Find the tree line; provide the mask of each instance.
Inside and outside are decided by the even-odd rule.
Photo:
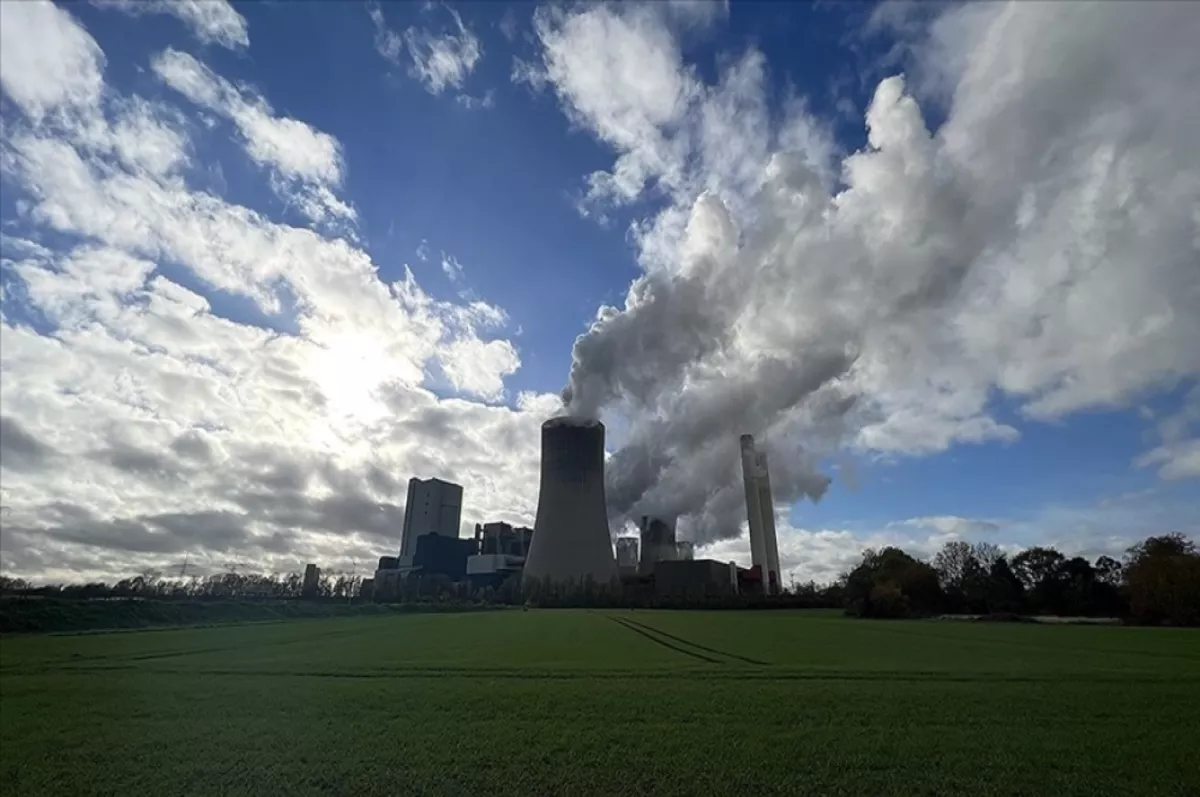
[[[272,574],[225,572],[204,577],[166,578],[155,572],[147,572],[112,583],[96,582],[69,584],[34,585],[20,578],[0,576],[0,594],[81,600],[112,599],[241,600],[283,600],[307,597],[330,599],[351,599],[359,596],[363,579],[358,575],[321,573],[313,595],[303,595],[303,577],[300,573]]]
[[[368,601],[404,605],[434,604],[464,608],[527,605],[546,607],[717,609],[842,608],[851,616],[882,618],[924,617],[943,614],[1114,617],[1145,624],[1200,625],[1200,553],[1193,542],[1180,533],[1150,537],[1127,550],[1123,559],[1068,557],[1053,548],[1036,546],[1010,556],[992,543],[949,542],[928,562],[895,547],[865,550],[859,563],[831,584],[806,583],[790,587],[783,595],[769,597],[716,590],[683,596],[663,596],[646,589],[616,584],[522,583],[518,574],[499,586],[476,587],[437,574],[413,577],[369,595],[362,595],[363,578],[346,574],[322,574],[314,594],[303,594],[303,576],[229,572],[203,577],[169,579],[149,572],[111,584],[99,583],[35,586],[18,579],[0,576],[0,595],[81,600],[120,599],[206,601]]]
[[[1008,557],[996,544],[955,541],[948,543],[927,563],[895,547],[865,551],[859,564],[839,579],[842,601],[849,614],[865,617],[908,617],[940,614],[1019,615],[1035,614],[1094,617],[1119,617],[1146,624],[1200,625],[1200,555],[1195,544],[1181,533],[1150,537],[1127,549],[1123,562],[1105,555],[1091,562],[1082,557],[1068,557],[1051,547],[1035,546]]]

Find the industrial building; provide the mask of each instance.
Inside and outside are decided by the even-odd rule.
[[[540,482],[536,521],[533,529],[497,522],[476,524],[474,538],[459,538],[463,487],[435,478],[410,480],[399,556],[381,556],[373,581],[375,597],[386,600],[396,595],[411,574],[440,575],[454,582],[469,581],[473,588],[498,587],[518,575],[524,584],[542,581],[608,584],[622,583],[631,594],[678,598],[723,596],[743,592],[773,595],[782,591],[773,504],[766,453],[757,450],[752,435],[742,435],[740,444],[752,563],[745,571],[731,562],[695,559],[694,541],[676,539],[676,518],[642,515],[637,537],[620,537],[614,545],[610,537],[604,488],[605,428],[601,422],[575,417],[558,417],[543,423]],[[305,575],[305,590],[318,583],[319,573],[311,564]]]
[[[319,591],[320,571],[316,564],[310,563],[306,565],[302,583],[301,594],[304,597],[316,597]]]
[[[521,572],[534,536],[534,531],[526,527],[514,527],[507,523],[496,522],[476,525],[473,552],[466,561],[466,576],[474,588],[492,587],[497,588],[509,578]]]
[[[605,427],[598,421],[575,417],[557,417],[542,424],[541,472],[535,530],[523,573],[523,581],[588,582],[604,584],[616,581],[618,572],[609,530],[604,488]]]
[[[380,599],[391,599],[399,593],[399,586],[409,574],[415,572],[440,573],[454,580],[461,580],[465,575],[465,558],[470,553],[469,546],[458,545],[462,505],[463,488],[459,485],[436,478],[424,479],[411,478],[409,482],[400,545],[399,556],[381,556],[374,577],[374,594]]]
[[[753,436],[748,434],[740,437],[742,464],[751,549],[752,567],[759,571],[763,594],[780,594],[782,587],[777,546],[773,499],[771,495],[767,460],[765,452],[760,452],[756,449]]]
[[[623,577],[637,572],[639,548],[639,539],[635,537],[620,537],[615,540],[616,558],[619,573]]]
[[[412,568],[424,574],[445,576],[455,583],[465,579],[468,557],[473,553],[474,540],[456,537],[450,537],[435,533],[418,536]]]
[[[660,561],[655,564],[653,573],[655,593],[661,597],[685,599],[698,599],[734,595],[738,593],[738,569],[734,563],[711,560],[695,560],[691,561]]]
[[[656,563],[662,561],[673,561],[676,557],[675,519],[649,516],[642,516],[639,523],[640,543],[640,554],[639,573],[646,575],[653,574]]]
[[[527,556],[534,533],[533,529],[525,527],[515,527],[503,521],[475,525],[475,553],[479,555],[501,554],[523,558]]]
[[[406,507],[406,530],[416,532],[409,557],[381,556],[374,577],[374,593],[377,599],[390,600],[399,595],[400,587],[410,575],[440,575],[454,582],[469,581],[473,587],[499,586],[510,577],[521,572],[534,536],[534,530],[501,522],[476,524],[474,538],[461,538],[448,532],[457,529],[458,513],[461,509],[461,487],[432,479],[417,485],[418,502],[414,522],[409,524]],[[433,511],[426,512],[421,486],[436,482],[456,489],[441,491],[449,500],[440,497],[437,489],[430,491],[430,507],[440,500],[444,509],[440,529],[430,530],[425,517],[435,515]]]
[[[417,551],[417,539],[423,535],[434,534],[449,538],[459,538],[463,491],[462,486],[434,478],[423,480],[413,478],[409,480],[399,557],[401,567],[412,564]]]

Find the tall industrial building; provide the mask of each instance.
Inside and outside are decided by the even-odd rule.
[[[605,428],[601,422],[575,417],[560,417],[547,420],[542,427],[542,448],[539,496],[534,533],[523,573],[524,581],[540,580],[609,583],[617,578],[618,573],[608,526],[604,486],[604,456]]]
[[[401,564],[411,564],[416,553],[416,541],[418,537],[433,533],[446,537],[458,538],[462,504],[463,488],[459,485],[433,478],[425,480],[411,478],[408,487],[399,558]]]
[[[693,541],[687,540],[678,540],[676,543],[676,554],[675,559],[678,561],[694,561],[694,545]]]
[[[320,575],[320,570],[316,564],[310,563],[306,565],[302,584],[301,593],[303,597],[316,597],[319,591]]]
[[[766,452],[757,452],[752,435],[742,435],[740,439],[744,483],[751,548],[752,564],[758,568],[762,579],[762,587],[765,594],[778,594],[781,590],[781,575],[779,567],[773,499],[771,495]]]
[[[644,575],[652,574],[656,563],[660,561],[673,561],[676,557],[675,520],[649,516],[642,516],[639,523],[641,553],[640,557],[639,572]]]

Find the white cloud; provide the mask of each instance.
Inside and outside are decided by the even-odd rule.
[[[186,24],[200,41],[206,44],[217,44],[232,49],[246,49],[249,44],[248,30],[246,21],[237,10],[225,0],[92,0],[92,4],[105,8],[113,8],[132,15],[151,13],[162,13],[174,16]]]
[[[1138,458],[1136,462],[1139,467],[1157,465],[1159,475],[1165,479],[1173,480],[1191,478],[1200,478],[1200,438],[1170,442],[1156,448]]]
[[[180,114],[136,96],[106,98],[103,81],[105,57],[95,42],[64,10],[50,3],[30,2],[0,6],[0,90],[22,110],[26,122],[39,132],[56,134],[70,139],[87,152],[100,155],[114,155],[128,170],[157,179],[169,177],[189,161],[187,142]],[[108,125],[101,109],[106,100],[116,111],[116,123]],[[7,128],[18,135],[26,128],[19,117],[14,117]],[[2,164],[11,168],[13,153],[4,151]]]
[[[509,6],[505,11],[499,24],[499,28],[503,36],[510,42],[515,40],[518,30],[520,24],[513,9]]]
[[[168,48],[153,59],[152,68],[160,79],[194,103],[229,118],[239,130],[246,152],[254,161],[272,172],[272,186],[283,200],[293,204],[312,221],[353,220],[357,215],[352,207],[336,197],[333,191],[340,186],[343,170],[341,147],[335,138],[296,119],[276,116],[268,103],[261,97],[238,89],[187,53]]]
[[[444,372],[452,385],[459,391],[490,400],[502,399],[504,389],[503,378],[517,371],[520,361],[514,346],[507,340],[483,341],[477,338],[459,338],[450,343],[447,351],[443,353],[441,359]]]
[[[443,252],[442,255],[441,267],[443,272],[450,280],[456,284],[460,283],[463,278],[463,267],[454,256],[448,255]]]
[[[708,83],[682,55],[680,23],[659,6],[595,6],[538,11],[539,61],[521,72],[552,86],[567,117],[613,149],[612,168],[586,176],[589,209],[658,195],[667,200],[631,228],[647,273],[632,285],[622,308],[601,308],[591,329],[575,346],[569,394],[572,410],[621,415],[633,432],[611,466],[610,494],[617,510],[694,514],[710,534],[725,535],[738,511],[731,439],[743,431],[768,435],[772,461],[802,462],[775,485],[781,499],[820,495],[826,482],[814,469],[817,458],[849,444],[873,454],[924,454],[965,442],[1012,441],[1019,431],[993,412],[995,400],[1006,397],[1031,421],[1057,419],[1088,408],[1128,406],[1162,389],[1200,377],[1200,294],[1195,289],[1200,249],[1200,173],[1191,142],[1200,126],[1200,105],[1180,102],[1200,79],[1191,41],[1200,37],[1200,17],[1180,3],[1012,3],[938,7],[908,26],[915,90],[898,74],[880,82],[865,116],[869,146],[843,157],[798,97],[783,120],[770,109],[765,60],[753,47]],[[1192,445],[1182,440],[1146,456],[1168,478],[1191,474]],[[940,100],[945,123],[931,131],[924,110]]]
[[[375,45],[378,52],[388,60],[394,63],[398,63],[405,46],[404,38],[387,27],[381,8],[378,3],[368,3],[368,9],[369,15],[376,30]]]
[[[404,51],[408,51],[410,62],[409,73],[421,82],[431,94],[439,94],[448,88],[460,89],[483,55],[482,45],[477,37],[463,22],[457,11],[447,8],[454,21],[454,30],[437,34],[428,29],[412,26],[399,35],[387,27],[381,8],[377,5],[371,5],[369,12],[376,29],[375,45],[378,52],[389,61],[399,64]]]
[[[457,103],[468,110],[473,110],[481,108],[487,109],[495,106],[495,90],[489,89],[480,97],[475,97],[465,94],[459,94],[456,98]]]
[[[5,190],[17,200],[1,241],[5,287],[0,323],[0,414],[5,525],[0,545],[5,573],[49,579],[110,578],[147,568],[175,568],[186,555],[196,567],[237,559],[265,569],[293,569],[312,559],[337,570],[395,550],[405,481],[412,473],[456,479],[466,487],[465,520],[531,520],[539,426],[554,398],[522,394],[514,408],[481,404],[504,396],[504,378],[520,365],[515,348],[501,337],[507,318],[501,309],[480,301],[463,304],[433,300],[408,273],[392,284],[383,283],[369,255],[349,241],[290,226],[191,186],[180,168],[191,150],[190,136],[220,133],[176,123],[178,111],[118,93],[87,75],[102,75],[103,54],[68,12],[46,6],[28,14],[4,3],[4,35],[36,40],[75,70],[25,72],[40,63],[5,49],[4,95],[25,115],[6,118],[0,144]],[[337,142],[296,120],[273,117],[264,99],[247,96],[197,62],[170,52],[158,62],[173,86],[194,102],[233,119],[251,155],[270,170],[268,178],[315,191],[335,186],[343,171]],[[251,322],[200,295],[214,288],[251,299],[262,315]],[[441,379],[460,396],[440,399],[426,386]],[[43,334],[18,320],[31,314],[51,329]],[[184,273],[196,293],[163,273]]]
[[[948,516],[924,516],[901,521],[900,525],[913,528],[931,530],[944,535],[953,535],[959,538],[963,538],[975,535],[993,533],[1001,527],[994,521],[975,519],[950,515]]]
[[[102,71],[105,57],[92,38],[74,23],[68,13],[51,3],[31,1],[0,4],[0,86],[31,120],[39,123],[48,113],[69,108],[95,106],[99,101],[103,86]]]
[[[537,87],[547,82],[558,92],[564,110],[573,121],[591,131],[621,154],[611,171],[590,174],[588,196],[591,201],[629,202],[638,197],[649,180],[657,179],[669,190],[677,187],[683,178],[686,143],[674,135],[701,89],[692,72],[683,68],[678,44],[654,7],[636,6],[617,9],[607,6],[593,6],[573,12],[543,7],[534,16],[534,27],[542,48],[542,63],[536,66],[518,61],[514,68],[514,79]]]
[[[1159,475],[1165,479],[1173,480],[1189,478],[1200,478],[1200,437],[1191,436],[1200,430],[1200,384],[1196,384],[1186,395],[1179,410],[1160,419],[1157,428],[1162,444],[1136,459],[1135,463],[1138,467],[1157,466]]]

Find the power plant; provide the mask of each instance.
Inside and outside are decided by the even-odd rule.
[[[773,500],[771,494],[766,454],[756,450],[753,435],[745,434],[740,439],[742,464],[751,550],[752,567],[758,569],[762,582],[763,594],[778,594],[782,587],[778,555]]]
[[[575,417],[561,417],[548,420],[542,426],[542,446],[539,496],[533,537],[523,573],[524,582],[535,580],[606,584],[615,581],[618,575],[608,524],[604,487],[605,428],[601,422]]]
[[[577,417],[557,417],[543,423],[539,494],[534,529],[518,527],[502,522],[476,524],[474,538],[459,537],[463,487],[437,478],[410,480],[398,556],[383,556],[364,594],[381,601],[419,594],[427,576],[471,590],[526,588],[537,583],[619,585],[627,597],[708,598],[740,593],[775,595],[783,592],[767,456],[757,449],[752,435],[742,435],[740,445],[752,562],[750,569],[738,568],[735,563],[695,559],[694,542],[676,539],[676,518],[646,515],[639,518],[638,535],[617,538],[615,549],[610,537],[605,494],[605,427],[601,422]],[[305,592],[314,592],[320,572],[312,565],[305,576]]]

